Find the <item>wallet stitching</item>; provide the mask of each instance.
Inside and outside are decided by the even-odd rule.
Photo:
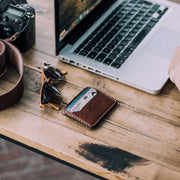
[[[72,114],[68,112],[65,114],[71,117],[79,122],[80,122],[88,126],[89,127],[91,127],[91,125],[77,117]]]

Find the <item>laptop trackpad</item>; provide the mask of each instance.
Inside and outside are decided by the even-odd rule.
[[[176,47],[180,46],[180,33],[164,28],[160,28],[159,30],[152,38],[147,44],[145,47],[145,50],[150,52],[167,59],[167,58],[170,59],[173,55],[175,53]]]

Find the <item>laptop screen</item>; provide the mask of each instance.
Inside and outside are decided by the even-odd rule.
[[[76,27],[79,23],[81,21],[102,1],[103,0],[58,0],[59,8],[59,41],[62,41],[70,31]]]

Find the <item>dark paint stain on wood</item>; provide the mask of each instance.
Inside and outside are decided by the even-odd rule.
[[[113,148],[113,147],[96,144],[85,143],[85,144],[80,145],[80,149],[76,151],[79,154],[85,158],[95,163],[97,163],[99,164],[110,171],[121,172],[125,170],[127,168],[131,167],[136,164],[141,164],[149,161],[147,160],[142,158],[127,152],[117,148]]]

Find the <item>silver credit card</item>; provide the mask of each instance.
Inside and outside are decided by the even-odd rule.
[[[82,92],[68,107],[67,109],[66,107],[66,112],[68,111],[74,113],[72,112],[77,112],[82,110],[85,105],[93,99],[93,96],[94,98],[97,94],[97,91],[93,88],[87,88],[86,91]]]

